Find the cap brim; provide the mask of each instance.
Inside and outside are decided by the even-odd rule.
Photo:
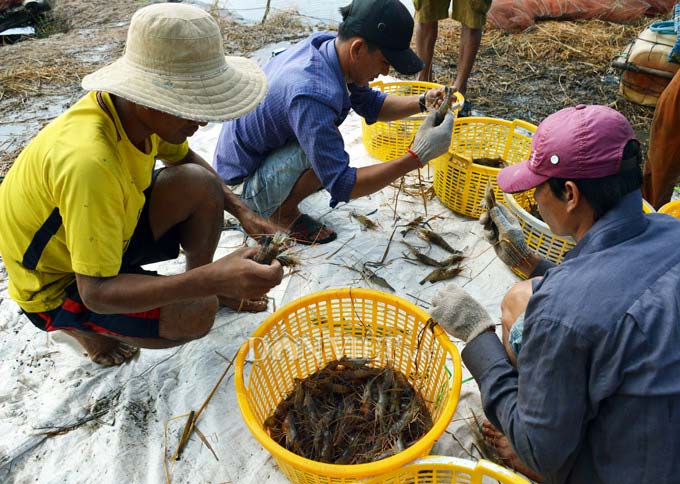
[[[381,52],[394,68],[400,73],[406,75],[411,75],[420,72],[424,67],[424,63],[416,54],[412,49],[397,50],[380,47]]]
[[[521,163],[511,165],[503,169],[498,173],[496,181],[501,190],[506,193],[514,193],[529,190],[547,181],[550,177],[537,174],[530,170],[528,160]]]
[[[263,98],[267,90],[267,80],[265,74],[254,61],[241,57],[225,56],[226,65],[224,69],[210,75],[198,73],[194,76],[162,77],[155,73],[140,69],[130,63],[123,57],[114,62],[83,78],[82,87],[87,90],[98,90],[108,92],[138,104],[185,119],[196,121],[221,122],[239,117],[253,110]]]

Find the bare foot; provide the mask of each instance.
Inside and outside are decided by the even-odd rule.
[[[221,305],[239,312],[261,312],[266,310],[268,305],[268,301],[266,297],[252,300],[247,299],[241,300],[218,295],[218,300]]]
[[[487,444],[495,449],[505,464],[528,477],[532,480],[538,482],[542,482],[543,477],[531,469],[520,460],[511,444],[505,435],[499,431],[488,421],[484,421],[482,425],[482,433]]]
[[[139,350],[139,348],[104,335],[83,332],[76,330],[65,331],[65,333],[77,340],[86,351],[92,361],[103,366],[117,366],[131,359]]]

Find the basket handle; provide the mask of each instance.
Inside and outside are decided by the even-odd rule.
[[[532,133],[535,133],[537,126],[533,124],[523,120],[518,119],[514,119],[512,123],[513,128],[514,132],[518,127],[526,130]]]
[[[471,482],[474,484],[481,484],[483,476],[487,476],[506,484],[529,484],[529,481],[510,470],[484,459],[482,459],[477,462],[473,479]]]
[[[384,82],[381,80],[375,80],[370,83],[368,87],[378,89],[382,92],[384,92]]]

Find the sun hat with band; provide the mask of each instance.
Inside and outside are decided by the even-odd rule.
[[[602,105],[580,105],[563,109],[545,118],[539,125],[533,137],[530,158],[524,162],[509,166],[501,170],[497,176],[497,183],[503,192],[512,193],[528,190],[546,182],[549,178],[576,179],[594,179],[614,175],[620,170],[625,145],[632,140],[636,140],[634,132],[628,120],[616,110]]]
[[[193,121],[225,121],[244,115],[256,107],[266,93],[267,83],[265,75],[255,62],[241,57],[225,57],[221,32],[215,20],[206,12],[196,7],[174,3],[160,3],[141,8],[133,15],[128,32],[124,55],[120,59],[83,78],[82,87],[87,90],[96,90],[108,92],[140,105]]]
[[[378,47],[387,60],[399,73],[409,75],[414,74],[422,70],[424,66],[423,62],[410,47],[414,24],[413,18],[406,7],[398,0],[354,0],[349,6],[349,12],[343,20],[344,28],[353,35],[359,36]]]

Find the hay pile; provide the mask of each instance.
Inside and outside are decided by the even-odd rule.
[[[546,116],[562,108],[580,103],[608,105],[620,111],[630,119],[641,141],[646,141],[654,108],[644,107],[629,102],[617,96],[619,72],[611,67],[611,61],[641,29],[655,19],[646,19],[631,25],[620,25],[597,20],[572,22],[542,22],[520,34],[509,34],[496,30],[485,31],[472,75],[468,83],[467,98],[473,103],[473,108],[487,115],[507,119],[519,118],[537,124]],[[435,51],[434,76],[436,82],[451,82],[455,77],[461,25],[451,20],[440,22],[440,32]]]

